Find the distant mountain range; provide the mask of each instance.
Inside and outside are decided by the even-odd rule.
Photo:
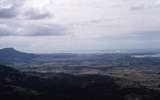
[[[13,48],[2,48],[4,49],[0,49],[0,64],[6,64],[4,65],[19,63],[29,63],[27,64],[34,62],[39,62],[48,61],[52,60],[56,58],[63,58],[61,59],[66,58],[68,59],[69,57],[73,57],[73,54],[69,53],[61,53],[45,54],[39,54],[27,53],[19,51]],[[76,55],[75,53],[74,57]]]
[[[10,65],[17,69],[18,69],[22,71],[41,71],[57,71],[70,72],[68,73],[75,71],[77,74],[76,70],[77,71],[83,70],[83,68],[89,68],[91,67],[98,68],[98,70],[100,70],[99,68],[104,68],[102,67],[109,66],[111,67],[116,66],[118,67],[122,66],[129,67],[134,66],[139,67],[143,67],[144,66],[148,68],[147,66],[153,66],[157,69],[160,64],[159,60],[160,58],[159,54],[154,53],[150,52],[152,53],[106,53],[82,54],[65,53],[45,54],[35,54],[22,52],[17,50],[13,48],[3,48],[5,49],[0,49],[0,64],[6,65]],[[138,59],[141,58],[141,60]],[[156,64],[157,66],[154,65]]]

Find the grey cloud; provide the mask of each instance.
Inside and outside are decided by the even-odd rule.
[[[18,9],[22,4],[23,6],[23,1],[21,0],[11,0],[13,1],[7,0],[1,0],[0,3],[0,18],[7,18],[5,19],[9,18],[13,18],[17,16],[18,14],[17,8]]]
[[[134,4],[133,2],[131,3],[130,4],[130,9],[133,10],[141,10],[151,8],[159,8],[160,6],[160,1],[158,0],[145,0],[141,1],[137,0],[139,1],[134,1]]]
[[[30,9],[24,13],[24,17],[27,19],[36,20],[48,18],[52,17],[51,16],[51,15],[49,11],[42,11],[35,9]]]
[[[48,35],[53,36],[63,35],[65,34],[64,29],[65,28],[60,25],[56,24],[45,24],[41,22],[37,22],[32,20],[37,20],[48,18],[52,16],[51,15],[49,11],[44,10],[40,10],[33,8],[24,8],[23,6],[25,2],[25,0],[11,0],[13,1],[7,0],[1,0],[0,3],[0,37],[7,36],[50,36]],[[28,22],[28,19],[31,20],[31,21]],[[12,17],[12,20],[7,20],[10,19],[11,19]]]
[[[4,0],[0,1],[0,18],[6,19],[15,18],[18,16],[18,18],[22,18],[26,19],[37,20],[48,18],[52,17],[51,16],[51,13],[48,11],[44,9],[41,10],[33,8],[24,8],[23,5],[25,5],[25,1],[27,0],[11,0],[13,1],[7,0]]]
[[[17,12],[16,12],[15,8],[11,7],[12,8],[4,8],[0,9],[0,18],[12,18],[17,16]]]
[[[47,25],[49,24],[45,25],[28,25],[30,24],[25,25],[21,24],[14,24],[14,25],[13,27],[13,23],[9,24],[7,24],[6,27],[0,27],[0,37],[7,36],[58,36],[65,35],[65,30],[62,26],[55,24]]]
[[[24,35],[29,36],[58,36],[66,34],[64,32],[64,28],[58,25],[53,25],[55,24],[51,25],[44,25],[30,26],[25,28],[27,29],[23,29],[26,31],[24,31]]]
[[[0,36],[11,36],[11,35],[15,33],[13,31],[8,29],[9,28],[4,28],[0,27]]]
[[[144,5],[140,5],[138,6],[133,6],[129,9],[134,10],[141,10],[145,9]]]
[[[79,22],[75,22],[70,24],[71,26],[85,26],[85,25],[96,25],[96,26],[101,26],[101,24],[106,22],[111,22],[114,21],[115,19],[118,19],[118,18],[90,19],[86,21],[79,21]],[[104,26],[109,26],[109,27],[113,25],[109,25],[108,24],[107,25],[105,24]],[[103,26],[103,25],[102,26]]]

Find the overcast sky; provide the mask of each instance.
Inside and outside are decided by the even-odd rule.
[[[44,52],[48,53],[51,52],[68,52],[98,50],[117,49],[159,49],[160,47],[160,0],[0,0],[0,48],[13,47],[19,50],[30,52],[35,52],[39,53]]]

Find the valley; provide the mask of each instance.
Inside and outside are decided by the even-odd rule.
[[[159,96],[160,92],[160,56],[152,57],[152,53],[142,54],[144,53],[106,53],[84,54],[74,54],[70,53],[52,54],[34,54],[21,52],[16,50],[12,48],[0,49],[0,78],[1,76],[0,83],[0,97],[5,97],[9,95],[14,98],[20,98],[26,100],[23,98],[31,98],[35,98],[38,100],[45,100],[41,98],[44,98],[50,100],[53,98],[57,98],[59,100],[75,100],[98,100],[103,97],[106,98],[111,98],[108,100],[158,100]],[[143,55],[143,57],[140,56]]]

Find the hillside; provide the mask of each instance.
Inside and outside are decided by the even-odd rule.
[[[0,63],[3,64],[14,63],[19,62],[23,63],[24,62],[31,62],[31,61],[35,56],[36,58],[36,55],[27,53],[25,53],[15,50],[17,49],[11,48],[3,48],[5,49],[0,49]]]
[[[25,73],[20,72],[12,68],[1,65],[0,66],[0,98],[10,99],[23,100],[159,100],[160,96],[160,92],[156,90],[147,89],[142,86],[138,85],[133,85],[133,87],[122,87],[119,83],[118,85],[116,81],[120,81],[120,80],[109,76],[91,75],[78,75],[60,74],[48,73],[44,74],[40,73],[35,73],[31,72]]]

